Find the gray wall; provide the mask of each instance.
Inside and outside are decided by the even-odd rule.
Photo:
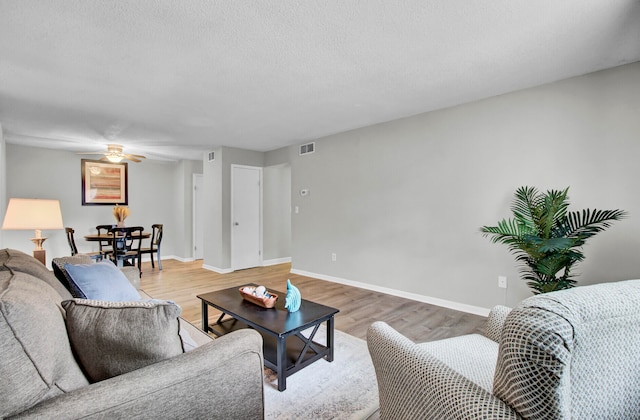
[[[266,262],[273,261],[278,262],[285,257],[290,257],[291,253],[291,167],[287,163],[282,165],[266,166],[263,171],[263,244],[264,250],[263,257]]]
[[[193,258],[193,174],[203,174],[203,161],[182,160],[177,163],[175,181],[176,198],[172,204],[176,209],[177,228],[175,232],[176,251],[175,255],[189,259]]]
[[[316,141],[316,153],[298,157],[296,147],[288,148],[292,171],[292,206],[300,207],[300,213],[292,215],[292,261],[294,270],[451,301],[486,309],[499,303],[512,305],[531,294],[519,278],[514,260],[505,247],[490,242],[479,233],[479,228],[508,216],[513,193],[521,185],[532,185],[544,190],[570,187],[571,208],[626,209],[631,216],[593,239],[585,248],[586,260],[579,267],[581,284],[640,277],[640,196],[636,193],[640,170],[637,160],[640,155],[640,63],[618,68],[447,109],[335,135]],[[497,276],[508,276],[508,290],[497,288]],[[297,194],[302,187],[311,190],[306,198]],[[337,253],[337,261],[331,262],[331,253]]]
[[[2,127],[0,123],[0,209],[2,209],[0,225],[4,219],[4,211],[7,205],[6,190],[6,150]],[[4,243],[4,231],[0,230],[0,249],[5,248]]]
[[[291,261],[292,211],[291,198],[294,193],[291,188],[291,182],[292,175],[290,162],[298,152],[296,147],[283,148],[265,153],[264,160],[265,167],[264,178],[264,258],[269,262]]]
[[[231,263],[231,166],[235,164],[260,167],[264,166],[264,153],[234,148],[224,147],[215,150],[215,160],[211,162],[204,162],[204,173],[203,180],[205,192],[205,221],[204,266],[219,271],[230,271]]]
[[[97,246],[82,239],[83,235],[94,232],[96,224],[113,224],[112,206],[81,206],[81,156],[70,152],[6,144],[7,197],[48,198],[60,200],[64,224],[76,229],[76,242],[80,252],[95,250]],[[202,162],[167,162],[147,160],[140,163],[129,163],[129,206],[132,214],[125,220],[128,226],[141,225],[150,230],[152,223],[163,223],[165,231],[162,248],[163,256],[174,256],[187,259],[192,256],[189,252],[191,233],[192,219],[190,184],[192,171],[201,171]],[[43,232],[49,238],[44,244],[49,262],[52,257],[69,254],[69,248],[63,230]],[[34,246],[29,240],[34,234],[29,231],[3,231],[4,246],[19,249],[30,254]]]
[[[223,258],[223,251],[222,232],[223,228],[222,221],[223,204],[221,199],[222,195],[222,170],[223,166],[221,158],[221,149],[214,150],[216,157],[215,161],[203,161],[203,187],[204,191],[203,198],[204,203],[202,207],[204,212],[203,221],[204,225],[203,266],[210,268],[221,272],[223,267],[229,267],[224,265]]]
[[[265,153],[226,147],[215,149],[215,161],[204,161],[205,221],[204,267],[221,272],[231,271],[231,165],[242,165],[263,167],[263,259],[267,263],[275,261],[289,260],[291,255],[291,221],[290,217],[291,189],[291,169],[288,162],[290,158],[286,149],[271,153]]]

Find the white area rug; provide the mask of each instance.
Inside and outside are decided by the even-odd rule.
[[[378,391],[374,368],[369,355],[366,342],[336,329],[334,335],[335,340],[334,361],[319,360],[287,378],[287,389],[281,393],[277,389],[277,375],[269,369],[265,369],[265,419],[365,419],[378,409]],[[326,337],[324,323],[317,332],[315,341],[323,344]]]

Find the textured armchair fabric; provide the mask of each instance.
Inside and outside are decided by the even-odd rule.
[[[423,346],[415,344],[383,322],[376,322],[368,330],[367,341],[378,381],[381,419],[474,419],[478,418],[493,419],[515,419],[519,418],[515,411],[503,402],[435,357]]]
[[[497,305],[492,308],[488,316],[487,322],[484,329],[484,336],[492,340],[497,343],[500,341],[501,336],[503,327],[507,317],[512,309],[508,307],[501,305]]]
[[[591,285],[536,296],[525,300],[507,316],[502,335],[494,384],[494,393],[527,418],[572,419],[598,418],[617,419],[640,418],[640,279]]]
[[[376,322],[369,328],[367,340],[378,380],[381,419],[474,419],[478,418],[583,419],[599,418],[615,419],[640,418],[640,287],[640,279],[580,287],[531,297],[513,309],[498,306],[491,311],[484,336],[470,335],[416,345],[384,323]]]

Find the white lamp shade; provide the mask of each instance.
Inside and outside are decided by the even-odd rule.
[[[31,199],[11,198],[9,202],[2,227],[3,230],[51,230],[64,228],[61,212],[59,200]]]

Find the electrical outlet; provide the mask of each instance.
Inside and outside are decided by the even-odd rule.
[[[507,288],[507,277],[505,276],[498,276],[498,287],[501,288]]]
[[[332,253],[331,256],[331,258],[332,262],[338,261],[337,260],[337,255],[336,253]]]

